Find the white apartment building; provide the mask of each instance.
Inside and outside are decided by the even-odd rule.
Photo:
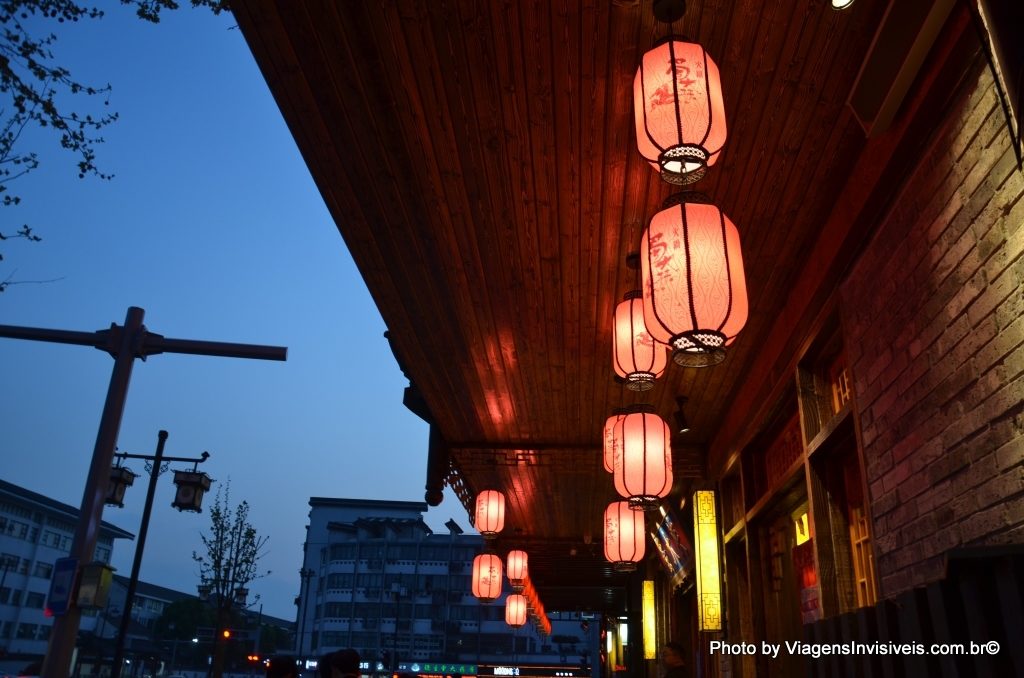
[[[68,555],[79,514],[78,509],[0,479],[0,650],[0,673],[18,671],[31,662],[40,660],[45,653],[53,620],[43,613],[55,561]],[[93,560],[109,563],[115,539],[133,539],[133,534],[103,521]],[[96,610],[84,610],[81,625],[82,631],[93,631],[97,622]]]
[[[471,593],[472,558],[485,550],[483,537],[464,533],[454,521],[447,522],[448,534],[434,534],[422,519],[428,505],[420,502],[370,500],[311,497],[296,626],[296,653],[309,661],[328,652],[348,647],[355,648],[366,662],[366,673],[392,668],[413,673],[452,673],[452,670],[416,670],[420,667],[443,665],[466,667],[465,673],[486,673],[485,666],[519,664],[548,664],[572,670],[572,675],[590,675],[585,667],[595,665],[599,626],[580,619],[579,613],[548,612],[553,628],[551,637],[541,636],[530,623],[515,630],[504,621],[504,601],[509,585],[497,601],[483,605]]]

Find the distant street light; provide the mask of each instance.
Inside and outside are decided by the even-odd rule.
[[[163,452],[168,435],[167,431],[160,430],[158,434],[158,444],[154,455],[142,455],[123,453],[114,453],[118,465],[112,470],[111,477],[112,485],[129,474],[134,479],[135,473],[114,473],[119,469],[126,470],[120,463],[129,458],[146,460],[150,476],[140,529],[138,537],[115,649],[111,678],[119,678],[121,671],[126,641],[142,558],[146,540],[157,480],[160,474],[167,470],[166,465],[171,462],[193,463],[192,476],[201,476],[206,479],[206,487],[209,487],[209,477],[205,474],[197,471],[198,464],[205,462],[211,456],[205,450],[199,458],[175,457],[164,457]],[[190,510],[200,512],[202,495],[193,493],[188,504]],[[111,487],[107,497],[119,494],[119,499],[123,500],[125,489]],[[172,666],[176,655],[177,640],[172,650]],[[176,483],[180,472],[176,471],[175,476]],[[173,505],[181,510],[176,501]]]

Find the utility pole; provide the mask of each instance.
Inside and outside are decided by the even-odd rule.
[[[165,352],[284,361],[288,350],[283,347],[176,339],[149,332],[143,324],[145,310],[138,307],[129,307],[123,327],[112,323],[110,329],[91,332],[84,332],[0,325],[0,337],[91,346],[109,353],[115,361],[101,418],[81,505],[79,519],[69,556],[76,560],[78,567],[92,559],[98,536],[112,462],[125,405],[134,360]],[[72,597],[66,613],[55,618],[42,672],[43,678],[68,678],[82,613]]]

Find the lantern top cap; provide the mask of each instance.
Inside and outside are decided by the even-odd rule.
[[[654,0],[653,5],[653,14],[658,21],[664,23],[671,23],[680,19],[685,14],[686,8],[685,0]]]
[[[633,270],[640,268],[640,253],[637,251],[633,251],[628,253],[625,258],[625,263],[627,267]]]
[[[634,289],[627,292],[623,295],[623,301],[628,301],[644,297],[642,291],[638,289]]]
[[[709,196],[702,192],[698,191],[680,191],[669,196],[662,202],[662,209],[666,209],[683,204],[714,204]]]
[[[656,408],[650,404],[642,403],[640,404],[636,404],[630,405],[620,409],[625,410],[621,413],[625,415],[632,414],[656,414]]]

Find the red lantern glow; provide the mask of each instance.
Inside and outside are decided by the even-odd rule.
[[[693,183],[705,175],[707,167],[716,163],[727,136],[725,110],[718,67],[701,46],[670,37],[645,54],[634,79],[634,103],[638,150],[667,182],[683,185]]]
[[[476,504],[475,527],[484,538],[490,539],[495,538],[504,527],[505,499],[501,492],[494,490],[485,490],[477,496]]]
[[[606,559],[613,564],[613,568],[619,571],[630,571],[636,569],[636,564],[643,559],[645,550],[644,514],[631,509],[627,501],[612,502],[606,509],[604,517],[604,550]]]
[[[672,196],[666,203],[666,208],[654,215],[641,240],[641,267],[644,302],[645,326],[653,338],[674,348],[673,360],[680,365],[698,367],[719,364],[724,358],[724,347],[731,343],[745,324],[748,312],[747,297],[738,229],[720,210],[698,194],[685,193]]]
[[[668,424],[652,411],[634,411],[623,416],[620,426],[622,441],[621,453],[615,457],[614,480],[616,491],[635,509],[651,510],[658,507],[660,498],[667,496],[673,484],[671,449],[670,443],[671,433]]]
[[[493,602],[501,595],[502,587],[502,564],[500,558],[493,554],[480,554],[474,559],[472,581],[472,594],[482,602]]]
[[[604,469],[609,473],[614,473],[614,460],[616,455],[621,449],[621,429],[620,425],[622,417],[626,410],[620,409],[616,409],[611,417],[607,418],[604,428],[603,461]]]
[[[511,550],[506,558],[507,572],[507,576],[513,589],[517,591],[523,591],[525,585],[528,577],[528,556],[526,552],[521,550]]]
[[[524,596],[513,594],[506,597],[505,615],[505,619],[508,624],[513,627],[520,627],[524,625],[526,621],[526,600]]]
[[[636,290],[627,294],[622,302],[617,305],[613,318],[613,365],[617,375],[625,379],[627,388],[636,391],[646,391],[652,389],[654,380],[663,374],[667,364],[665,346],[654,341],[644,325],[642,291]]]

